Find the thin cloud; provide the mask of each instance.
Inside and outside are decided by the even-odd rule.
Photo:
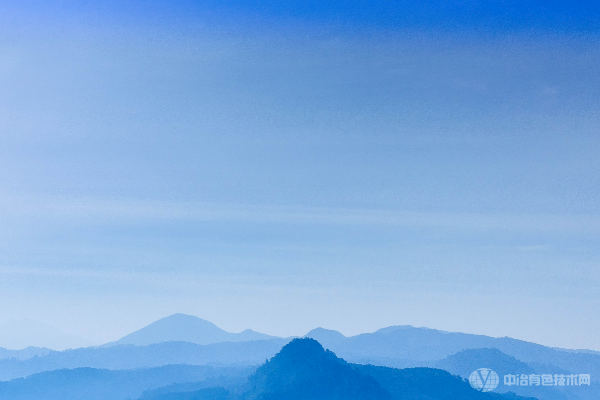
[[[129,199],[105,199],[56,197],[34,198],[4,196],[0,202],[2,206],[0,218],[37,217],[84,223],[108,222],[131,223],[146,221],[206,221],[245,222],[263,224],[361,225],[438,228],[469,230],[533,231],[593,233],[600,232],[600,216],[591,214],[517,214],[421,212],[386,209],[334,208],[320,207],[239,205],[198,202],[175,202]]]

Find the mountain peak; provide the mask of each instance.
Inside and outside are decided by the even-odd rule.
[[[305,359],[310,359],[321,358],[327,355],[328,353],[333,355],[333,353],[326,351],[318,341],[311,338],[296,338],[284,346],[278,354],[274,358],[278,358],[282,359],[287,358],[294,358],[295,361]]]
[[[314,399],[312,400],[337,399],[359,400],[375,399],[384,400],[390,398],[389,393],[383,389],[372,377],[361,374],[329,350],[325,350],[319,342],[311,338],[293,339],[279,353],[259,368],[250,378],[253,393],[261,393],[261,398],[267,398],[271,400]]]
[[[209,321],[203,319],[196,316],[180,313],[176,313],[160,319],[154,322],[153,324],[160,323],[174,322],[188,324],[197,325],[201,324],[213,328],[220,329],[213,323]]]
[[[401,330],[431,330],[433,329],[425,328],[419,328],[409,325],[395,325],[387,327],[379,329],[374,333],[382,334],[386,334]]]
[[[181,341],[204,345],[225,342],[234,342],[258,340],[267,340],[275,337],[252,331],[248,329],[239,334],[228,332],[220,328],[213,323],[195,316],[180,313],[176,313],[158,320],[120,339],[112,344],[122,344],[145,345],[164,342],[175,341]]]

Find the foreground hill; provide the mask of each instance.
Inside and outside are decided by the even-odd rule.
[[[195,382],[194,388],[214,386],[230,387],[245,379],[252,372],[253,368],[224,368],[201,366],[177,365],[170,365],[156,368],[116,371],[88,368],[66,369],[45,372],[7,382],[0,382],[0,399],[9,400],[122,400],[139,398],[144,391],[176,383]]]
[[[257,340],[265,340],[277,338],[248,329],[240,333],[234,333],[228,332],[218,327],[214,324],[210,322],[197,317],[184,314],[174,314],[158,320],[139,330],[127,335],[113,343],[107,345],[131,344],[140,346],[164,342],[175,341],[180,341],[204,345],[225,342],[237,342]]]
[[[325,350],[317,341],[310,339],[295,339],[287,345],[274,357],[261,366],[249,379],[250,391],[243,395],[243,399],[291,400],[311,399],[315,400],[354,399],[358,400],[377,399],[383,400],[392,398],[390,393],[384,390],[372,377],[362,374],[353,368],[343,360],[336,357],[334,353]]]
[[[143,399],[154,400],[418,400],[524,400],[525,398],[511,394],[481,393],[471,388],[465,381],[442,370],[427,368],[418,368],[401,370],[391,368],[349,364],[321,346],[316,340],[306,338],[292,340],[277,355],[257,369],[248,379],[245,391],[228,391],[223,388],[207,388],[196,391],[163,393],[158,396],[148,392]]]

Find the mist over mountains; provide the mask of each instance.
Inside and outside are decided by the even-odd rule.
[[[185,342],[167,342],[145,346],[124,345],[105,347],[95,347],[53,352],[46,355],[33,357],[26,360],[8,359],[0,359],[0,380],[7,380],[23,377],[40,372],[66,368],[77,368],[86,367],[119,370],[124,369],[147,368],[172,364],[232,366],[244,366],[257,365],[278,352],[288,340],[282,339],[275,339],[267,341],[227,342],[208,345],[201,345]]]
[[[442,400],[526,400],[511,394],[483,393],[473,390],[468,383],[442,370],[426,368],[400,370],[383,367],[352,365],[323,348],[315,339],[293,339],[273,357],[255,370],[251,368],[225,368],[173,365],[156,368],[114,371],[88,368],[66,369],[45,372],[7,382],[0,382],[0,397],[15,400],[74,400],[83,398],[93,400],[137,398],[141,400],[302,400],[415,400],[419,399]]]
[[[475,370],[483,367],[492,369],[500,375],[522,373],[552,374],[589,373],[593,377],[590,387],[548,388],[542,392],[535,388],[499,386],[494,392],[510,396],[536,397],[540,400],[595,400],[600,398],[600,356],[593,351],[556,349],[511,338],[498,338],[407,326],[394,326],[350,337],[334,330],[318,328],[307,333],[303,340],[275,337],[249,330],[238,333],[230,333],[205,320],[190,315],[176,314],[157,321],[116,341],[100,346],[60,351],[32,347],[21,350],[0,350],[0,393],[0,399],[66,400],[86,397],[100,400],[138,398],[163,400],[186,399],[211,399],[234,400],[296,398],[393,399],[411,399],[416,398],[445,399],[440,393],[428,393],[429,381],[439,380],[445,391],[465,399],[467,395],[480,394],[463,381]],[[310,387],[314,392],[304,392],[293,385]],[[93,395],[85,395],[90,388],[98,388]],[[305,393],[294,398],[291,393]]]
[[[2,348],[0,348],[0,360],[7,359],[26,360],[36,356],[42,356],[54,351],[54,350],[47,348],[43,348],[31,346],[18,350],[13,350]]]
[[[76,400],[80,399],[93,400],[138,398],[146,391],[169,385],[185,382],[202,382],[201,386],[211,386],[215,385],[229,387],[241,379],[245,379],[253,369],[249,368],[224,368],[201,366],[179,365],[168,365],[152,368],[121,370],[114,370],[87,368],[63,369],[35,374],[26,378],[16,379],[6,382],[0,382],[0,399]]]
[[[64,332],[51,326],[36,321],[25,319],[19,320],[10,320],[0,323],[0,347],[15,350],[23,349],[29,347],[37,347],[48,348],[56,350],[61,350],[80,347],[91,346],[92,342],[84,338]],[[2,349],[0,349],[0,357],[2,357]]]
[[[558,349],[507,337],[497,338],[487,336],[443,331],[425,328],[417,328],[410,326],[391,326],[375,332],[346,337],[335,331],[316,329],[305,335],[317,340],[340,356],[353,362],[370,363],[395,367],[404,367],[408,364],[419,365],[430,365],[434,361],[442,359],[467,349],[486,349],[493,348],[524,362],[554,365],[569,370],[580,368],[595,374],[600,374],[599,356],[593,352],[573,351]]]

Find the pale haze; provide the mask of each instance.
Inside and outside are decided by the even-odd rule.
[[[111,9],[99,13],[47,7],[31,12],[15,3],[2,6],[0,34],[0,305],[0,328],[24,320],[63,332],[61,348],[113,341],[173,312],[199,316],[233,333],[249,329],[276,336],[302,335],[320,326],[352,335],[392,325],[410,325],[520,339],[557,347],[599,349],[600,293],[600,47],[595,34],[536,31],[481,34],[467,30],[398,29],[373,25],[357,29],[314,21],[211,15],[188,16],[130,14]],[[0,340],[0,347],[18,348],[16,344]]]

